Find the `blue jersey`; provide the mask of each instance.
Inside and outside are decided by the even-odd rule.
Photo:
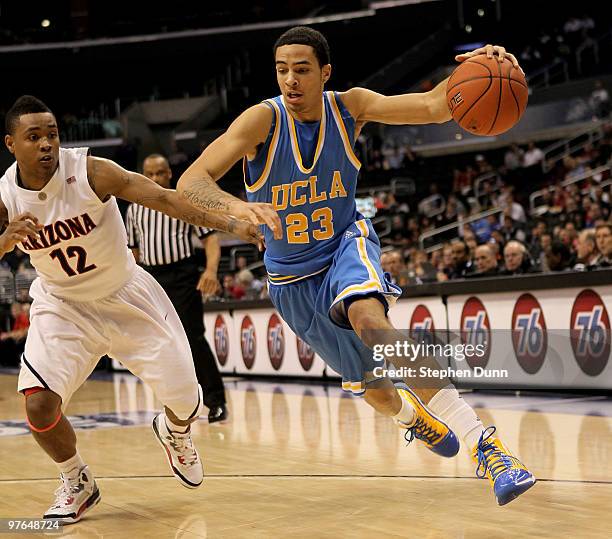
[[[282,96],[264,101],[273,111],[273,121],[267,140],[253,160],[245,160],[244,172],[248,201],[272,203],[283,224],[283,239],[275,240],[270,230],[265,226],[266,251],[264,259],[271,281],[292,279],[316,274],[330,265],[346,229],[362,216],[356,211],[355,194],[360,163],[354,153],[355,122],[335,92],[325,92],[322,97],[323,102],[322,115],[320,122],[299,122],[292,117],[284,105]]]

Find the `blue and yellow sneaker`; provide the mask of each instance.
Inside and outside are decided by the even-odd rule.
[[[534,485],[536,481],[534,476],[503,444],[498,438],[493,436],[496,430],[493,425],[484,430],[476,447],[473,452],[473,457],[477,464],[476,475],[480,478],[488,477],[494,491],[498,505],[502,506],[515,499]]]
[[[423,442],[431,451],[440,456],[449,458],[454,456],[458,453],[460,446],[458,439],[448,425],[430,411],[423,403],[416,394],[403,384],[397,384],[396,388],[401,398],[407,401],[415,410],[416,419],[414,425],[406,425],[401,422],[397,422],[402,428],[406,428],[405,439],[410,444],[415,438]]]

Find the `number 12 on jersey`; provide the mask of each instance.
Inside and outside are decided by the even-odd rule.
[[[49,253],[50,258],[57,260],[66,274],[69,276],[73,276],[91,271],[97,267],[95,264],[86,264],[87,252],[83,247],[77,246],[70,246],[66,248],[66,253],[60,248],[56,249]],[[76,270],[72,267],[67,258],[73,258],[76,257]]]

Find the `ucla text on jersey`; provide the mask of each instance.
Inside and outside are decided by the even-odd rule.
[[[285,107],[282,96],[263,101],[274,113],[272,125],[266,142],[253,160],[245,160],[245,182],[249,201],[272,203],[284,226],[283,239],[275,240],[268,228],[264,230],[266,245],[265,262],[271,282],[292,282],[297,278],[313,275],[328,267],[347,228],[362,216],[356,211],[355,194],[360,163],[353,151],[355,123],[335,92],[324,92],[321,122],[300,122],[294,119]],[[320,157],[325,147],[324,158]]]

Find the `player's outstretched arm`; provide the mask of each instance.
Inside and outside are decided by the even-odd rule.
[[[372,91],[364,88],[354,88],[340,94],[341,99],[357,123],[363,123],[371,121],[392,125],[442,123],[449,121],[451,116],[446,100],[446,88],[448,79],[445,79],[429,92],[387,96]],[[496,54],[501,62],[506,58],[510,60],[516,68],[520,69],[517,59],[500,46],[487,45],[473,51],[456,56],[455,58],[459,63],[477,55],[484,54],[491,58]]]
[[[195,208],[209,212],[227,213],[256,224],[265,224],[273,231],[275,238],[280,239],[282,235],[282,227],[278,215],[270,203],[247,203],[220,189],[216,182],[238,161],[245,156],[251,158],[255,156],[259,145],[265,142],[271,125],[272,113],[269,107],[260,104],[247,109],[233,122],[225,133],[212,142],[196,160],[180,177],[176,187],[179,194]]]
[[[443,123],[452,118],[446,102],[445,93],[447,78],[429,92],[387,96],[378,93],[368,89],[357,87],[340,94],[341,99],[357,123],[376,122],[391,125]]]
[[[206,227],[231,233],[246,241],[261,246],[262,236],[255,225],[228,215],[209,214],[195,208],[179,197],[175,190],[165,189],[143,175],[126,170],[111,160],[89,156],[87,166],[89,183],[100,199],[104,200],[110,195],[162,212],[170,216],[198,226]]]

